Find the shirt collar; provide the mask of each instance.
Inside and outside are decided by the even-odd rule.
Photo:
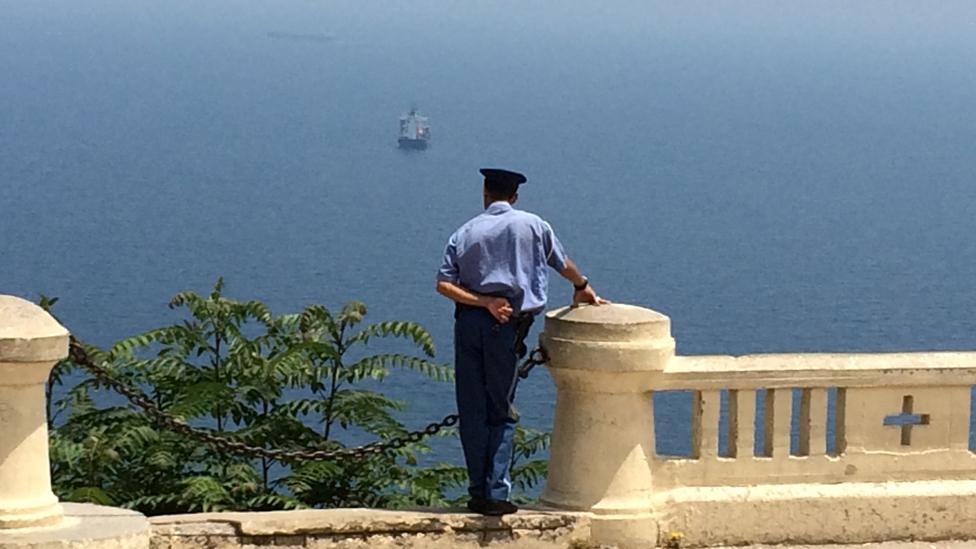
[[[495,201],[489,205],[485,212],[490,215],[496,215],[500,214],[505,213],[512,210],[512,206],[509,202],[505,201]]]

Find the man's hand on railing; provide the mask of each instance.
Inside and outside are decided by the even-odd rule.
[[[576,307],[582,303],[586,303],[596,305],[608,304],[610,301],[600,298],[590,284],[588,279],[583,275],[573,261],[567,257],[563,269],[559,271],[564,278],[574,285],[574,292],[573,296],[572,307]]]
[[[582,303],[586,303],[596,305],[609,304],[611,302],[598,296],[590,283],[585,288],[581,290],[574,291],[572,307],[576,307]]]

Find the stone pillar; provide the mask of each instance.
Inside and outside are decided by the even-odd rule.
[[[651,395],[653,372],[661,371],[674,354],[675,344],[670,332],[670,318],[650,309],[615,304],[560,309],[547,313],[541,341],[551,358],[547,365],[557,387],[557,397],[548,478],[542,502],[555,507],[592,512],[591,536],[593,542],[628,547],[651,547],[657,542],[657,528],[652,501],[653,414]]]
[[[56,524],[62,519],[63,510],[51,488],[49,464],[45,385],[51,370],[56,363],[68,355],[68,331],[36,304],[16,297],[0,295],[0,530]]]

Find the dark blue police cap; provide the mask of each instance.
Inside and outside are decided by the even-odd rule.
[[[516,186],[525,183],[527,180],[523,174],[503,169],[489,168],[484,168],[479,171],[485,178],[485,182],[491,184],[498,184],[508,186]]]

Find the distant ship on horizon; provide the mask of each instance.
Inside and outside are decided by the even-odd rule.
[[[422,150],[427,148],[430,137],[430,128],[428,118],[419,114],[414,107],[406,114],[402,115],[399,119],[399,131],[398,146],[403,149],[409,149]]]
[[[335,35],[331,33],[303,33],[279,31],[268,31],[266,35],[270,39],[300,42],[321,43],[326,43],[331,42],[335,39]]]

